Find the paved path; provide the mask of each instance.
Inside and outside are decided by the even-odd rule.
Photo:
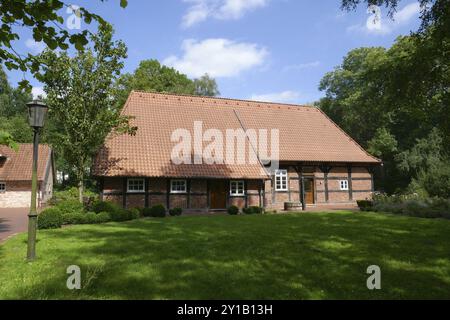
[[[0,208],[0,243],[7,239],[9,237],[17,233],[24,232],[27,230],[28,223],[27,220],[27,215],[30,208]]]

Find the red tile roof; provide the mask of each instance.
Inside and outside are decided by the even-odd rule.
[[[0,164],[0,181],[31,181],[32,160],[33,144],[20,144],[17,152],[5,146],[0,146]],[[52,158],[51,155],[51,150],[49,146],[41,144],[39,145],[38,164],[38,181],[43,181],[45,177],[47,165],[51,165]]]
[[[199,177],[232,178],[261,178],[261,164],[231,165],[176,165],[171,162],[171,150],[177,143],[171,142],[171,135],[174,130],[181,128],[188,129],[193,137],[194,121],[203,121],[203,131],[210,129],[219,129],[226,138],[226,129],[268,129],[279,129],[280,161],[329,162],[359,163],[372,164],[379,163],[379,160],[371,156],[335,124],[319,108],[283,104],[205,97],[164,94],[133,91],[130,95],[122,112],[125,115],[133,116],[132,125],[139,127],[136,136],[110,134],[107,138],[105,144],[94,161],[93,172],[96,176]]]

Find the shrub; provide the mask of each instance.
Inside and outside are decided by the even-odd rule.
[[[128,209],[128,212],[130,220],[132,220],[139,219],[141,216],[140,210],[136,208],[131,208],[133,209]]]
[[[369,211],[371,210],[373,206],[373,202],[369,200],[358,200],[357,203],[358,206],[361,211]]]
[[[182,215],[182,213],[183,209],[178,207],[177,208],[173,208],[169,210],[169,214],[172,216],[178,216]]]
[[[111,218],[109,213],[107,212],[101,212],[97,214],[96,215],[96,223],[105,223],[111,221]]]
[[[69,200],[74,200],[78,201],[79,197],[78,189],[75,187],[74,187],[67,189],[58,191],[54,191],[52,199],[49,202],[49,204],[54,205],[56,205],[60,203]],[[85,189],[84,193],[84,197],[94,199],[98,198],[98,194],[88,189]]]
[[[244,208],[243,211],[245,214],[261,214],[263,210],[261,207],[255,206],[250,206],[252,207]]]
[[[41,229],[51,229],[60,228],[63,222],[62,215],[61,211],[57,208],[53,207],[54,208],[49,208],[44,210],[39,214],[38,219],[38,228]]]
[[[233,205],[234,206],[230,206],[227,210],[228,214],[233,215],[238,215],[239,213],[239,209],[238,207]]]
[[[84,212],[84,208],[82,204],[77,200],[64,200],[56,204],[56,207],[59,208],[62,214],[75,213],[80,213]]]
[[[92,211],[96,213],[105,212],[120,211],[122,208],[118,205],[115,203],[108,201],[96,201],[92,206]]]
[[[149,216],[154,217],[165,217],[166,215],[166,211],[165,207],[161,204],[153,206],[152,206],[149,211]]]
[[[98,223],[97,216],[97,214],[93,212],[89,212],[85,214],[85,224],[94,224]]]
[[[72,212],[65,214],[62,216],[63,220],[63,224],[73,225],[76,224],[85,224],[87,220],[86,218],[86,214],[81,212]]]
[[[151,215],[151,208],[144,208],[141,210],[141,214],[145,217],[150,217]]]

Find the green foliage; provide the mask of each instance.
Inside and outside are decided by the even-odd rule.
[[[138,129],[129,125],[129,117],[122,116],[119,110],[114,107],[114,102],[111,98],[114,94],[113,83],[123,67],[123,60],[126,56],[126,47],[122,41],[113,41],[113,28],[108,24],[101,24],[97,33],[89,36],[92,46],[88,49],[77,53],[73,57],[67,52],[44,51],[40,57],[44,64],[37,78],[45,84],[44,89],[47,93],[47,103],[49,107],[49,118],[60,126],[60,130],[54,138],[53,145],[57,146],[58,154],[63,157],[69,167],[74,168],[76,180],[81,195],[83,190],[86,171],[99,148],[103,143],[106,135],[112,131],[118,134],[134,134]]]
[[[450,199],[434,198],[424,198],[418,195],[396,195],[390,196],[382,195],[374,196],[373,206],[372,210],[379,212],[386,212],[424,218],[450,218]]]
[[[130,208],[132,209],[128,209],[128,212],[130,220],[132,220],[139,219],[141,216],[140,210],[136,208]]]
[[[172,216],[181,216],[183,211],[183,209],[181,208],[173,208],[169,210],[169,214]]]
[[[228,208],[227,210],[228,214],[233,215],[238,215],[239,213],[239,208],[236,206],[233,205],[229,207]]]
[[[119,108],[122,108],[129,94],[133,90],[137,90],[182,94],[195,94],[196,88],[194,82],[185,75],[172,68],[160,64],[160,62],[156,60],[145,60],[140,62],[138,67],[133,74],[126,73],[118,79],[116,85],[116,100]]]
[[[65,11],[67,5],[62,1],[58,0],[52,1],[35,1],[18,0],[14,1],[2,1],[0,8],[0,17],[2,21],[0,31],[0,63],[5,65],[10,70],[19,70],[25,72],[29,69],[32,73],[36,73],[41,65],[41,61],[29,53],[26,55],[17,53],[14,49],[15,42],[21,39],[20,32],[21,28],[29,28],[35,41],[44,43],[51,50],[59,49],[64,50],[68,49],[69,45],[73,45],[77,50],[82,50],[88,42],[88,30],[83,30],[79,32],[71,32],[66,28],[62,26],[64,23],[64,17],[60,14]],[[83,7],[79,7],[76,14],[82,19],[84,23],[89,24],[94,21],[104,25],[106,23],[99,15],[92,13]],[[120,0],[120,5],[126,8],[127,0]],[[29,82],[25,80],[21,82],[21,86],[27,86]]]
[[[61,211],[57,208],[50,208],[43,210],[38,216],[38,229],[53,229],[60,228],[63,222],[63,219]]]
[[[243,213],[248,214],[262,214],[263,212],[263,208],[256,206],[251,206],[247,208],[245,208],[243,209]]]
[[[218,86],[214,78],[212,78],[207,74],[206,74],[199,78],[194,80],[195,89],[195,93],[196,95],[205,96],[216,96],[220,95],[220,93],[218,89]]]
[[[70,212],[62,215],[63,223],[64,224],[70,225],[81,224],[86,224],[87,222],[87,218],[86,213],[82,212]]]
[[[0,145],[4,145],[9,147],[17,151],[18,150],[18,146],[16,142],[13,139],[11,135],[11,134],[8,133],[3,131],[0,131]]]
[[[166,215],[166,210],[164,206],[165,205],[159,204],[151,207],[148,211],[148,215],[151,217],[165,217]]]
[[[97,223],[105,223],[111,221],[111,218],[109,213],[107,212],[101,212],[96,215],[96,219]]]
[[[360,210],[363,211],[371,211],[373,206],[373,202],[369,200],[357,200],[357,204]]]

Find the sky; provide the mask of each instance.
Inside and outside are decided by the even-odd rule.
[[[84,6],[113,24],[116,32],[114,38],[123,40],[128,48],[128,57],[125,62],[124,72],[133,72],[141,60],[156,59],[186,74],[193,79],[207,73],[216,79],[222,97],[303,104],[313,103],[325,95],[318,89],[321,78],[341,63],[344,56],[351,50],[359,47],[376,46],[390,47],[398,36],[407,34],[418,29],[420,22],[418,1],[401,0],[393,20],[387,17],[387,8],[374,8],[370,13],[363,4],[352,12],[342,11],[338,0],[141,0],[130,0],[126,9],[120,8],[118,0],[109,0],[104,2],[89,0],[73,0],[72,5]],[[24,29],[16,49],[20,52],[38,53],[46,47],[42,44],[34,42],[29,32]],[[33,92],[40,95],[43,86],[30,76],[17,72],[8,72],[10,82],[14,85],[25,77],[34,87]],[[72,12],[62,12],[68,28],[77,27]],[[81,22],[81,28],[88,27]]]

